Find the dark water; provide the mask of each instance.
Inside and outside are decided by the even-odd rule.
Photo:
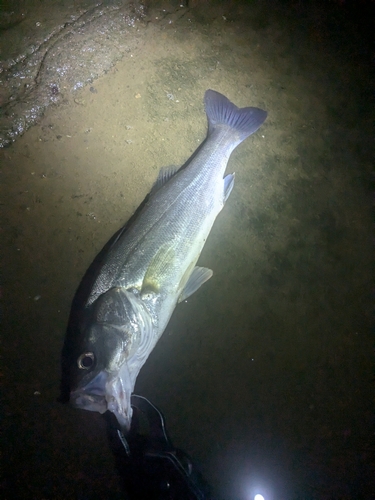
[[[234,190],[216,222],[199,263],[214,270],[214,277],[175,312],[166,331],[138,377],[136,390],[162,408],[173,443],[194,457],[218,498],[251,500],[258,491],[267,499],[374,499],[374,492],[372,307],[373,259],[370,180],[373,167],[373,51],[370,20],[372,2],[223,2],[179,7],[176,1],[153,4],[127,26],[118,45],[118,24],[108,23],[121,3],[63,2],[22,3],[22,18],[1,33],[2,54],[8,62],[9,40],[20,54],[26,38],[33,41],[32,23],[48,23],[43,39],[73,16],[100,8],[111,15],[98,15],[66,36],[97,40],[103,18],[101,47],[111,46],[113,59],[93,61],[101,68],[80,91],[67,85],[59,94],[50,93],[44,116],[11,146],[0,150],[1,166],[3,284],[2,288],[3,498],[68,499],[121,498],[121,485],[106,435],[106,423],[100,415],[72,409],[57,402],[59,391],[59,359],[73,293],[89,264],[110,236],[129,218],[149,190],[161,166],[184,163],[205,136],[206,126],[202,100],[207,87],[224,93],[239,106],[252,105],[267,109],[270,117],[260,131],[234,152],[227,171],[237,171]],[[68,44],[60,48],[72,65],[72,80],[83,81],[83,66],[90,68],[85,50],[84,65],[68,57]],[[10,85],[4,86],[2,119],[12,121],[8,100]],[[24,93],[18,102],[18,81],[15,102],[24,113]],[[25,101],[33,107],[38,85]]]

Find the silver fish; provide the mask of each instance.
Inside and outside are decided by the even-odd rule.
[[[208,133],[205,141],[192,156],[188,162],[176,172],[162,170],[146,202],[133,221],[114,238],[102,259],[91,288],[83,305],[75,351],[76,356],[70,369],[70,402],[77,407],[102,413],[108,410],[114,413],[121,427],[125,429],[130,429],[132,413],[130,398],[139,372],[164,331],[177,304],[191,295],[212,276],[212,270],[195,266],[215,220],[225,203],[234,186],[234,174],[224,175],[229,158],[235,147],[256,131],[266,119],[267,113],[259,108],[238,108],[224,96],[212,90],[207,90],[205,94],[205,107],[208,119]]]

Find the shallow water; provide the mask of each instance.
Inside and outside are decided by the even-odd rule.
[[[155,4],[123,34],[121,61],[108,60],[102,76],[78,90],[68,86],[46,110],[40,121],[9,147],[1,150],[3,221],[3,378],[5,417],[6,498],[120,498],[121,488],[101,416],[57,403],[60,375],[59,360],[72,297],[88,265],[111,235],[129,218],[151,187],[161,166],[183,164],[205,137],[206,123],[202,100],[206,88],[218,89],[239,106],[257,106],[268,110],[269,116],[264,126],[233,153],[228,169],[236,172],[235,187],[206,244],[199,263],[214,270],[214,277],[176,310],[168,327],[140,374],[135,389],[162,409],[174,444],[193,455],[218,498],[249,500],[258,489],[268,499],[371,499],[375,490],[370,444],[373,416],[370,296],[373,266],[369,180],[371,165],[370,76],[366,41],[342,5],[330,5],[329,10],[295,3],[255,2],[186,8],[172,2]],[[60,13],[68,17],[76,2],[52,2],[43,12],[47,19],[59,19],[51,28],[60,26]],[[13,36],[26,23],[27,18],[2,34]]]
[[[111,69],[125,54],[129,53],[137,42],[135,26],[137,20],[143,17],[143,6],[139,5],[135,6],[128,1],[108,0],[104,2],[89,0],[81,0],[77,2],[63,2],[55,0],[46,5],[31,1],[21,3],[18,10],[8,12],[19,21],[0,36],[2,51],[2,63],[0,69],[1,86],[0,101],[2,111],[0,115],[0,148],[9,145],[21,135],[40,118],[50,105],[65,102],[67,94],[71,95]]]

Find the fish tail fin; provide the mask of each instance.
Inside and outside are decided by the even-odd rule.
[[[208,120],[209,136],[213,131],[221,126],[226,126],[233,130],[239,143],[257,131],[263,123],[267,116],[267,112],[261,109],[253,107],[238,108],[222,94],[212,90],[206,90],[204,101]]]

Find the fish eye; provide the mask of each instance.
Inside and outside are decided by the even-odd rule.
[[[95,358],[94,354],[91,352],[87,352],[82,354],[81,354],[77,360],[77,364],[80,369],[88,370],[88,369],[92,368],[93,364],[94,364]]]

